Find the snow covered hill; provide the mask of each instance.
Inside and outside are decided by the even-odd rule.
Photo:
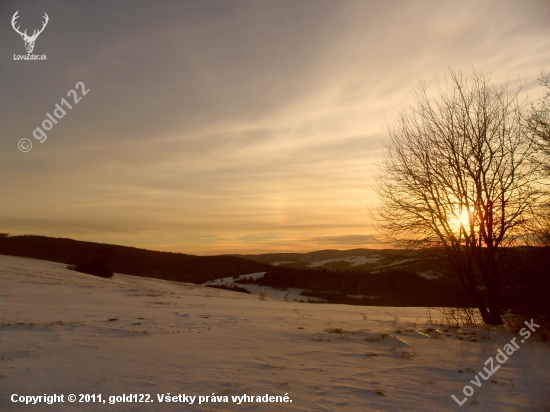
[[[537,340],[536,332],[521,344],[520,336],[499,328],[456,330],[426,323],[426,309],[420,308],[366,307],[288,302],[199,286],[117,274],[111,279],[103,279],[67,270],[62,264],[23,258],[0,256],[0,411],[354,411],[542,411],[550,409],[550,350],[548,344]],[[479,379],[486,362],[515,337],[519,347],[488,380]],[[32,405],[11,401],[44,395],[62,394],[64,402],[51,405],[42,402]],[[462,401],[464,386],[469,386],[474,392],[460,408],[451,395]],[[133,397],[131,402],[109,404],[110,396],[115,401],[131,394],[143,394],[151,397]],[[79,394],[96,395],[95,402],[79,402]],[[169,394],[189,403],[161,402]],[[293,402],[262,402],[278,396]],[[68,401],[69,393],[78,395],[75,404]],[[99,393],[107,403],[97,402]],[[188,396],[196,396],[192,405]]]
[[[242,275],[237,278],[229,277],[218,279],[204,283],[203,285],[215,285],[236,286],[248,290],[251,294],[259,296],[261,292],[265,297],[283,301],[302,302],[314,301],[317,302],[326,302],[326,300],[300,295],[300,293],[305,289],[293,288],[287,288],[284,290],[266,286],[262,286],[254,284],[237,284],[235,281],[242,278],[252,278],[256,279],[264,276],[266,272],[259,272],[246,275]]]
[[[265,263],[275,266],[288,267],[300,269],[321,269],[363,271],[374,273],[390,269],[405,269],[417,273],[422,276],[426,273],[430,273],[429,278],[439,277],[448,267],[448,263],[444,259],[431,257],[427,258],[413,251],[406,252],[387,249],[382,250],[366,249],[354,249],[350,250],[324,250],[306,253],[277,253],[253,255],[234,255],[260,263]]]

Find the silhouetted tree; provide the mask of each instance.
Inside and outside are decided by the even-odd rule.
[[[109,278],[113,276],[113,272],[108,266],[106,260],[99,257],[97,257],[88,261],[77,264],[74,269],[79,272],[106,278]]]
[[[543,71],[539,79],[541,86],[546,87],[546,92],[543,98],[535,102],[532,106],[531,116],[528,119],[528,126],[537,141],[538,159],[547,178],[550,178],[550,74]],[[547,195],[546,201],[539,210],[538,214],[538,218],[534,227],[535,239],[538,243],[546,246],[550,246],[550,199]]]
[[[525,118],[528,107],[518,99],[518,91],[512,91],[509,84],[499,86],[492,84],[488,76],[476,70],[469,77],[450,69],[450,77],[442,84],[438,83],[436,97],[429,97],[425,83],[421,83],[414,105],[400,114],[394,126],[388,128],[390,139],[385,157],[381,160],[375,186],[380,203],[373,211],[377,226],[388,242],[403,248],[439,250],[453,264],[453,273],[476,304],[485,324],[501,324],[501,282],[503,275],[500,264],[505,247],[522,242],[527,233],[532,211],[541,201],[539,166],[532,161],[536,147],[535,139],[526,126]]]
[[[541,85],[547,89],[544,97],[532,105],[532,112],[529,121],[529,127],[538,139],[538,143],[540,152],[542,154],[546,173],[550,176],[550,73],[542,72],[539,80]]]

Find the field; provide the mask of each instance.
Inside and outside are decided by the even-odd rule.
[[[17,257],[0,256],[0,389],[0,410],[5,411],[281,411],[436,411],[459,410],[494,411],[550,411],[550,352],[548,343],[540,342],[535,331],[488,380],[479,379],[480,387],[470,383],[484,367],[484,363],[518,335],[500,327],[452,329],[428,322],[426,309],[312,304],[267,298],[188,284],[117,274],[109,280],[67,270],[63,264]],[[12,394],[25,395],[63,394],[65,402],[52,405],[41,403],[30,405],[11,402]],[[148,393],[153,402],[108,404],[110,396]],[[71,403],[66,400],[69,394],[101,394],[105,402]],[[159,403],[159,394],[196,396],[193,403]],[[289,396],[293,403],[256,402],[256,396]],[[460,408],[451,395],[462,401],[464,385],[472,386],[474,392]],[[233,402],[233,397],[245,395],[254,395],[254,402]],[[199,398],[214,395],[216,402],[199,402]]]

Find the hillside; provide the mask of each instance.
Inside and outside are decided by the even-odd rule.
[[[307,269],[325,269],[342,271],[344,270],[376,272],[391,269],[405,269],[419,274],[427,278],[436,277],[450,268],[447,262],[438,256],[430,255],[425,252],[384,249],[380,250],[370,249],[352,249],[350,250],[324,250],[305,253],[281,253],[233,255],[258,262],[286,268]]]
[[[201,284],[217,280],[214,284],[239,282],[242,287],[256,291],[271,286],[270,295],[288,299],[286,289],[292,289],[292,299],[320,301],[358,305],[405,306],[472,306],[456,280],[443,274],[450,271],[448,264],[433,251],[406,251],[357,249],[344,251],[326,250],[302,254],[296,253],[249,255],[196,256],[185,254],[153,251],[130,247],[39,236],[4,236],[0,235],[0,254],[41,259],[75,265],[99,259],[105,261],[113,272],[174,281]],[[548,316],[547,296],[550,289],[550,279],[547,275],[547,269],[550,264],[550,255],[545,248],[515,248],[506,251],[503,267],[507,274],[503,281],[503,307],[522,311],[526,317]],[[253,280],[248,279],[249,274],[266,274]]]
[[[95,243],[69,239],[27,235],[28,236],[0,236],[0,254],[32,258],[53,261],[73,265],[99,258],[105,260],[112,271],[119,273],[183,282],[202,283],[210,280],[227,276],[237,276],[272,269],[269,265],[233,256],[196,256],[186,254],[154,251],[124,246]]]
[[[0,294],[2,300],[0,378],[1,385],[0,410],[5,411],[148,411],[284,411],[309,412],[404,411],[413,412],[458,410],[499,412],[547,410],[550,406],[550,352],[547,343],[542,343],[536,333],[520,345],[518,350],[487,381],[480,379],[481,387],[474,386],[474,393],[460,409],[451,395],[463,400],[463,388],[483,370],[485,361],[517,335],[499,327],[450,329],[428,321],[426,309],[420,308],[364,307],[261,300],[256,296],[161,280],[117,274],[108,280],[64,269],[64,264],[0,255]],[[65,403],[27,405],[10,401],[13,393],[19,396],[64,394]],[[109,404],[109,400],[125,394],[141,394],[150,396],[148,403],[128,402]],[[67,403],[68,394],[96,394],[107,402]],[[196,396],[193,404],[177,402],[159,403],[159,395]],[[293,403],[263,403],[255,400],[266,395],[288,397]],[[221,396],[222,402],[199,402],[199,396]],[[243,399],[243,395],[254,396],[254,401],[241,403],[231,399]]]

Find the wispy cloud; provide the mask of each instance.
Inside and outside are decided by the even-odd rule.
[[[520,77],[534,87],[539,70],[550,61],[550,6],[547,1],[462,3],[422,1],[316,2],[266,1],[135,2],[45,3],[50,21],[35,49],[48,54],[47,64],[14,62],[10,57],[22,47],[20,38],[7,23],[0,27],[3,44],[0,67],[4,75],[0,90],[4,121],[0,125],[0,223],[3,231],[67,236],[192,253],[211,253],[284,250],[309,251],[318,246],[345,247],[373,243],[367,207],[377,202],[370,187],[375,158],[386,138],[383,123],[392,121],[398,109],[408,103],[420,77],[432,83],[446,74],[448,66],[469,71],[472,66],[492,73],[495,82]],[[17,150],[18,139],[29,137],[53,107],[80,80],[92,91],[51,133],[44,145],[36,142],[32,151],[24,155]],[[41,20],[35,6],[8,0],[0,6],[5,23],[18,8],[21,15]]]
[[[343,235],[341,236],[328,236],[316,237],[306,240],[308,241],[317,243],[322,244],[329,244],[334,245],[349,246],[380,245],[380,242],[376,240],[375,236],[367,235]]]

